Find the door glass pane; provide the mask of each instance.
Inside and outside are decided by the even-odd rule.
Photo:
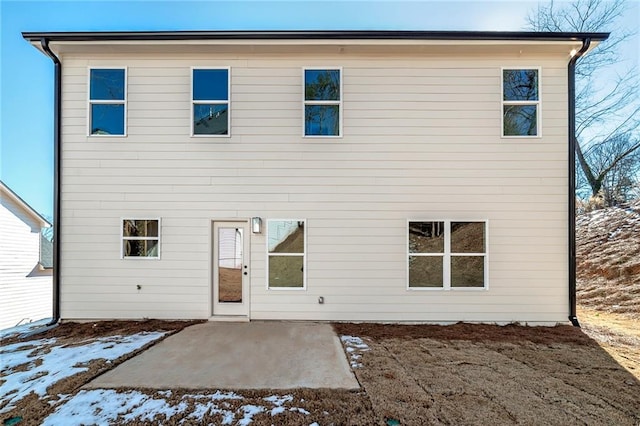
[[[413,288],[418,287],[443,287],[443,256],[409,256],[409,287]]]
[[[236,228],[218,228],[218,302],[223,303],[242,303],[242,277],[243,249],[243,240],[242,229]]]

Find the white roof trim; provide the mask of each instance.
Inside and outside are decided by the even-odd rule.
[[[25,211],[36,221],[43,227],[47,228],[53,226],[49,222],[20,197],[7,186],[4,182],[0,181],[0,191],[4,197],[5,193],[9,198],[17,204]]]

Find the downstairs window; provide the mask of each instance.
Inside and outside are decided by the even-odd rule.
[[[443,290],[478,288],[482,289],[487,287],[487,258],[486,239],[487,223],[483,221],[409,221],[408,226],[408,289],[445,289]]]

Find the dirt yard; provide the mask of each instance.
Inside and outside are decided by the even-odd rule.
[[[334,324],[338,335],[359,336],[367,347],[356,354],[348,351],[356,376],[362,387],[361,391],[312,390],[278,391],[291,397],[286,410],[277,405],[278,418],[268,409],[253,415],[251,425],[309,425],[316,422],[320,425],[373,425],[478,424],[599,424],[638,425],[640,421],[640,382],[595,342],[577,328],[564,326],[550,328],[459,324],[450,326],[416,326],[361,324]],[[144,322],[104,322],[93,324],[64,324],[38,337],[55,337],[70,345],[79,344],[88,337],[156,330],[178,330],[188,324],[178,322],[148,321]],[[16,416],[24,417],[21,425],[39,425],[53,410],[49,403],[33,396],[3,416],[3,420]],[[98,374],[124,360],[119,360],[111,365],[99,361],[90,366],[89,372],[60,382],[47,391],[50,396],[76,394],[82,385]],[[224,400],[225,413],[238,413],[232,424],[237,424],[245,407],[263,405],[278,390],[258,391],[239,391],[243,398]],[[153,390],[137,389],[155,398],[165,398],[169,403],[193,405],[206,395],[211,396],[218,390],[174,390],[169,393]],[[135,424],[222,424],[223,414],[211,411],[194,421],[175,416],[169,419],[157,416],[151,420],[136,420]],[[113,424],[132,424],[122,417]],[[590,326],[588,333],[598,332]],[[121,393],[133,390],[117,389]]]

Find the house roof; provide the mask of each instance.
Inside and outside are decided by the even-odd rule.
[[[22,32],[23,37],[33,43],[45,38],[51,41],[120,41],[183,40],[294,40],[298,39],[323,40],[438,40],[461,41],[465,40],[504,41],[514,40],[529,41],[579,41],[589,37],[595,41],[602,41],[608,38],[609,33],[597,32],[582,33],[578,32],[531,32],[509,31],[400,31],[378,30],[297,31],[284,31],[124,31],[102,32]]]
[[[7,186],[4,182],[0,181],[0,192],[4,198],[6,196],[17,204],[35,220],[42,227],[51,227],[51,224],[42,216],[20,197]]]
[[[214,53],[251,54],[265,53],[282,54],[291,54],[419,55],[426,54],[448,56],[483,56],[493,54],[522,58],[555,55],[569,58],[572,52],[580,49],[584,40],[589,39],[591,49],[608,37],[609,33],[461,31],[373,31],[369,30],[315,31],[297,31],[127,31],[105,32],[23,32],[22,36],[45,54],[41,43],[45,42],[57,54],[88,54],[92,55],[120,53],[127,54],[155,53],[170,54],[210,54]]]

